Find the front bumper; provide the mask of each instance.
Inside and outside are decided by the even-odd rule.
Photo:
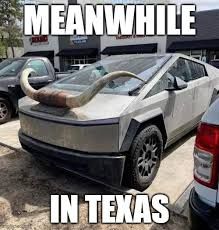
[[[47,161],[57,166],[66,170],[106,184],[117,186],[121,185],[123,174],[125,162],[125,155],[105,154],[101,155],[100,153],[96,154],[91,154],[67,149],[48,144],[34,139],[23,134],[20,129],[19,134],[19,139],[22,147],[30,153],[44,161]]]
[[[106,120],[99,119],[91,121],[87,120],[83,121],[79,121],[74,119],[54,115],[53,113],[59,113],[60,111],[56,109],[47,107],[40,108],[47,112],[51,112],[51,114],[35,112],[32,107],[19,110],[19,116],[21,127],[22,132],[26,135],[47,144],[56,146],[72,150],[98,154],[98,153],[102,154],[104,152],[109,153],[119,153],[119,118],[106,119]]]
[[[218,208],[213,208],[206,204],[202,201],[200,199],[195,191],[195,189],[194,188],[191,192],[189,202],[190,209],[189,212],[189,220],[191,227],[192,230],[197,230],[201,229],[210,230],[218,230],[219,228],[219,212]]]

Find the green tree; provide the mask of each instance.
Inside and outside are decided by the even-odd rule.
[[[4,45],[0,40],[0,57],[3,57],[4,55],[5,49]]]
[[[20,46],[21,44],[22,33],[21,30],[21,26],[20,26],[22,18],[22,5],[20,0],[1,0],[0,9],[0,20],[1,40],[2,44],[5,48],[10,47],[12,51],[13,57],[15,56],[14,47]]]
[[[4,36],[1,26],[0,28],[0,57],[4,57],[4,55],[7,59],[8,55],[7,51],[8,49],[7,41],[4,37]]]

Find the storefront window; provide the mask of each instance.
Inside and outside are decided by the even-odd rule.
[[[191,55],[200,55],[201,57],[202,53],[202,50],[192,50],[191,53]]]
[[[184,51],[182,50],[178,52],[181,53],[185,55],[190,56],[194,58],[202,61],[207,62],[208,58],[207,60],[207,50],[188,50]]]
[[[212,60],[219,59],[219,51],[211,51],[210,54],[210,60]]]
[[[191,55],[191,51],[179,51],[179,53],[189,56]]]
[[[69,56],[67,57],[63,57],[64,67],[64,71],[67,71],[71,65],[84,64],[91,64],[97,61],[97,57],[96,56],[92,57],[88,56],[77,57],[73,56]]]

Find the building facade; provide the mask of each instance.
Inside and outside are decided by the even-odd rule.
[[[60,70],[60,62],[59,57],[55,56],[57,55],[55,54],[59,52],[59,37],[57,36],[24,36],[23,41],[24,39],[24,56],[40,56],[47,57],[51,62],[54,66],[56,68]]]
[[[102,36],[24,36],[24,48],[25,56],[44,56],[50,59],[55,68],[61,71],[66,71],[70,65],[77,64],[89,64],[94,62],[101,58],[101,53],[103,58],[108,55],[132,53],[163,53],[166,49],[166,36],[158,37],[132,36],[109,36],[106,35]],[[50,4],[54,3],[69,4],[79,4],[83,5],[88,4],[134,4],[167,3],[169,0],[93,0],[30,0],[26,0],[26,3],[39,4]]]
[[[136,35],[128,36],[109,36],[105,35],[101,37],[101,51],[102,57],[104,57],[108,55],[125,54],[147,53],[165,53],[166,51],[166,45],[167,37],[165,36],[134,36]],[[127,4],[168,4],[169,0],[114,0],[104,0],[108,3]]]
[[[107,55],[127,54],[146,53],[165,53],[166,49],[166,36],[156,36],[152,37],[142,36],[109,36],[105,35],[101,37],[101,53],[103,57]]]
[[[95,62],[100,59],[100,37],[98,36],[79,36],[76,35],[72,36],[59,36],[59,52],[55,55],[59,57],[60,63],[60,67],[61,71],[66,71],[69,67],[70,65],[79,64],[90,64]],[[76,0],[68,0],[68,4],[79,4],[83,5],[88,3],[88,1]]]
[[[57,70],[64,71],[68,70],[69,66],[75,64],[88,64],[92,63],[96,61],[100,58],[100,36],[48,36],[24,36],[23,41],[24,39],[24,52],[25,52],[24,56],[44,56],[48,58]],[[25,4],[26,3],[39,4],[66,4],[64,5],[73,4],[85,4],[86,2],[74,0],[26,0]]]
[[[56,54],[60,51],[59,46],[59,36],[52,36],[48,35],[50,36],[25,36],[23,37],[24,45],[24,56],[40,56],[47,57],[51,62],[57,70],[60,70],[60,59]],[[59,4],[63,4],[67,5],[68,4],[68,0],[25,0],[25,4],[37,4],[35,5],[42,4],[54,4],[52,3]]]
[[[196,22],[193,27],[196,28],[197,34],[194,36],[168,36],[167,41],[167,52],[177,52],[185,54],[204,61],[209,62],[212,60],[219,59],[219,10],[202,11],[196,13]],[[177,23],[180,23],[179,19]]]
[[[64,71],[68,70],[69,66],[75,64],[90,64],[95,62],[100,59],[100,37],[98,36],[60,36],[59,39],[59,47],[60,51],[56,54],[60,59],[60,67],[62,71]]]

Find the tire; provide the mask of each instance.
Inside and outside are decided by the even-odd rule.
[[[161,158],[163,150],[163,138],[161,133],[157,126],[153,125],[149,125],[139,133],[135,138],[133,142],[129,153],[127,157],[124,175],[124,179],[125,183],[133,188],[138,190],[143,191],[149,187],[155,178],[161,163]]]
[[[3,124],[7,122],[11,119],[12,115],[12,108],[10,103],[7,99],[1,98],[0,99],[0,124]]]

